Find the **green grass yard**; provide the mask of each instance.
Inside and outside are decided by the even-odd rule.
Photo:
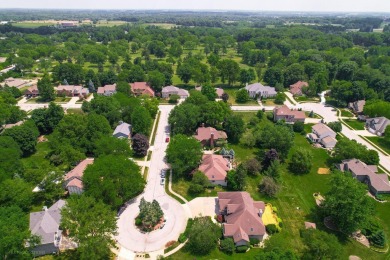
[[[354,117],[354,113],[353,115],[349,110],[345,109],[341,109],[341,116],[344,117]]]
[[[384,150],[386,152],[389,154],[390,154],[390,144],[386,142],[384,138],[382,137],[374,136],[372,137],[366,137],[367,139]]]
[[[362,121],[350,119],[346,119],[344,120],[343,120],[347,125],[356,130],[364,130],[365,128],[365,123]]]

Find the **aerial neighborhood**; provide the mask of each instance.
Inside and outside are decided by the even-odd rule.
[[[265,13],[252,11],[222,12],[205,11],[67,10],[35,10],[4,9],[0,5],[0,76],[0,245],[1,259],[259,259],[388,259],[390,231],[390,84],[390,16],[375,14]]]

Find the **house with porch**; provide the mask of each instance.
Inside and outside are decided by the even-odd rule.
[[[342,163],[335,165],[339,170],[343,172],[348,171],[352,173],[352,176],[361,182],[367,184],[370,192],[374,195],[385,193],[390,193],[390,185],[387,174],[377,174],[377,165],[367,165],[363,162],[358,159],[349,159],[347,160],[343,160]]]
[[[201,164],[198,169],[200,171],[204,173],[211,183],[216,185],[227,186],[227,178],[226,180],[227,172],[231,169],[231,165],[228,159],[224,158],[222,155],[210,154],[204,154],[202,158],[202,160]]]
[[[265,203],[261,201],[254,201],[248,192],[218,192],[218,200],[217,205],[219,214],[223,216],[223,237],[232,237],[236,246],[246,245],[250,242],[250,238],[255,238],[262,241],[266,234],[266,230],[262,220],[262,216],[265,209]]]

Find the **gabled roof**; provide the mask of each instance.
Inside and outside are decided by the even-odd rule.
[[[337,142],[338,141],[334,138],[330,136],[326,136],[326,137],[321,139],[321,142],[325,147],[329,145]]]
[[[249,236],[261,236],[265,234],[265,227],[259,214],[260,209],[264,212],[265,208],[264,202],[258,201],[253,201],[248,192],[218,192],[218,198],[219,210],[222,211],[227,210],[225,217],[225,222],[223,225],[224,236],[233,237],[234,242],[238,242],[241,240],[249,241]]]
[[[135,83],[130,83],[131,91],[134,93],[141,94],[145,94],[150,96],[154,96],[155,93],[154,93],[153,89],[149,86],[147,82],[133,82]]]
[[[25,91],[25,94],[39,94],[39,91],[37,85],[34,85],[30,87]]]
[[[344,171],[348,170],[354,174],[356,176],[362,176],[368,178],[372,187],[377,191],[382,192],[389,192],[390,190],[390,185],[387,174],[376,174],[377,168],[375,165],[367,165],[363,162],[357,159],[349,159],[347,160],[343,160],[341,164],[337,165],[337,167],[342,171]]]
[[[223,131],[219,131],[212,127],[199,127],[197,130],[197,134],[194,136],[198,141],[203,142],[201,141],[206,141],[210,139],[212,134],[214,134],[214,140],[221,139],[226,139],[227,137],[226,133]]]
[[[360,113],[363,112],[364,107],[366,102],[365,100],[357,100],[359,101],[352,102],[349,104],[349,108],[350,106],[356,113]]]
[[[290,91],[293,95],[301,93],[303,87],[307,87],[309,84],[307,82],[301,81],[299,81],[294,84],[290,85]]]
[[[277,94],[274,87],[266,86],[264,86],[260,83],[256,83],[248,85],[244,88],[248,91],[251,92],[261,93],[259,92],[268,92],[268,94]]]
[[[303,119],[307,117],[303,111],[293,110],[292,110],[285,105],[279,107],[275,107],[274,112],[276,116],[291,116],[298,119]]]
[[[119,133],[123,134],[127,136],[130,136],[131,132],[131,130],[132,126],[130,124],[123,122],[122,123],[118,125],[114,131],[113,135],[115,135]]]
[[[221,155],[209,154],[204,154],[202,158],[202,162],[200,166],[199,167],[199,171],[203,172],[207,177],[210,181],[225,181],[227,173],[227,171],[229,171],[228,161]]]
[[[368,124],[370,128],[376,130],[377,132],[384,133],[384,130],[385,132],[387,126],[390,125],[390,120],[385,117],[377,117],[375,118],[370,118],[366,120],[366,124]]]
[[[61,219],[61,215],[60,210],[65,204],[65,200],[59,200],[48,209],[43,211],[30,213],[30,225],[29,223],[30,230],[33,235],[37,235],[41,237],[41,244],[48,244],[54,242],[56,233],[59,229]]]
[[[183,89],[173,86],[167,86],[162,89],[162,93],[174,93],[180,96],[189,96],[189,92],[187,90]]]
[[[70,186],[75,186],[81,189],[83,189],[82,177],[85,170],[88,165],[93,164],[94,160],[93,158],[89,158],[82,161],[74,168],[70,171],[64,176],[64,180],[66,184],[66,188],[68,188]]]
[[[329,133],[336,134],[332,129],[325,124],[321,123],[317,123],[319,124],[316,124],[312,126],[312,130],[319,134],[320,136],[324,134]]]

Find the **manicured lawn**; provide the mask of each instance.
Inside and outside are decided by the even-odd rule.
[[[274,99],[264,99],[266,100],[262,100],[262,104],[265,106],[274,106],[278,105],[274,103]]]
[[[238,115],[242,118],[245,124],[248,124],[250,122],[251,118],[255,117],[257,113],[258,112],[247,112],[233,111],[233,114]]]
[[[166,258],[166,259],[173,260],[193,259],[194,260],[206,260],[215,259],[213,260],[220,259],[218,260],[227,259],[237,260],[250,259],[254,259],[254,258],[262,249],[255,248],[251,248],[247,253],[234,253],[230,255],[225,254],[217,249],[213,250],[209,255],[205,256],[195,256],[189,253],[184,247],[182,250],[180,250],[176,253]]]
[[[319,102],[320,100],[319,98],[311,97],[301,96],[297,96],[299,97],[295,97],[295,100],[299,102]]]
[[[390,144],[386,143],[386,142],[383,137],[373,136],[375,137],[365,137],[369,140],[381,148],[386,152],[390,154]]]
[[[346,119],[344,120],[343,120],[346,124],[356,130],[364,130],[365,128],[365,123],[362,121],[350,119]]]
[[[354,116],[349,110],[345,109],[341,109],[340,112],[341,110],[341,116],[344,117],[354,117]]]
[[[56,97],[54,101],[54,102],[63,103],[67,103],[72,99],[69,97]]]
[[[225,94],[226,92],[229,96],[228,104],[229,103],[233,105],[258,105],[258,102],[256,100],[250,99],[248,102],[244,103],[237,103],[235,99],[236,95],[236,92],[241,88],[224,88]]]
[[[69,108],[65,111],[69,114],[84,114],[83,110],[79,108]]]

